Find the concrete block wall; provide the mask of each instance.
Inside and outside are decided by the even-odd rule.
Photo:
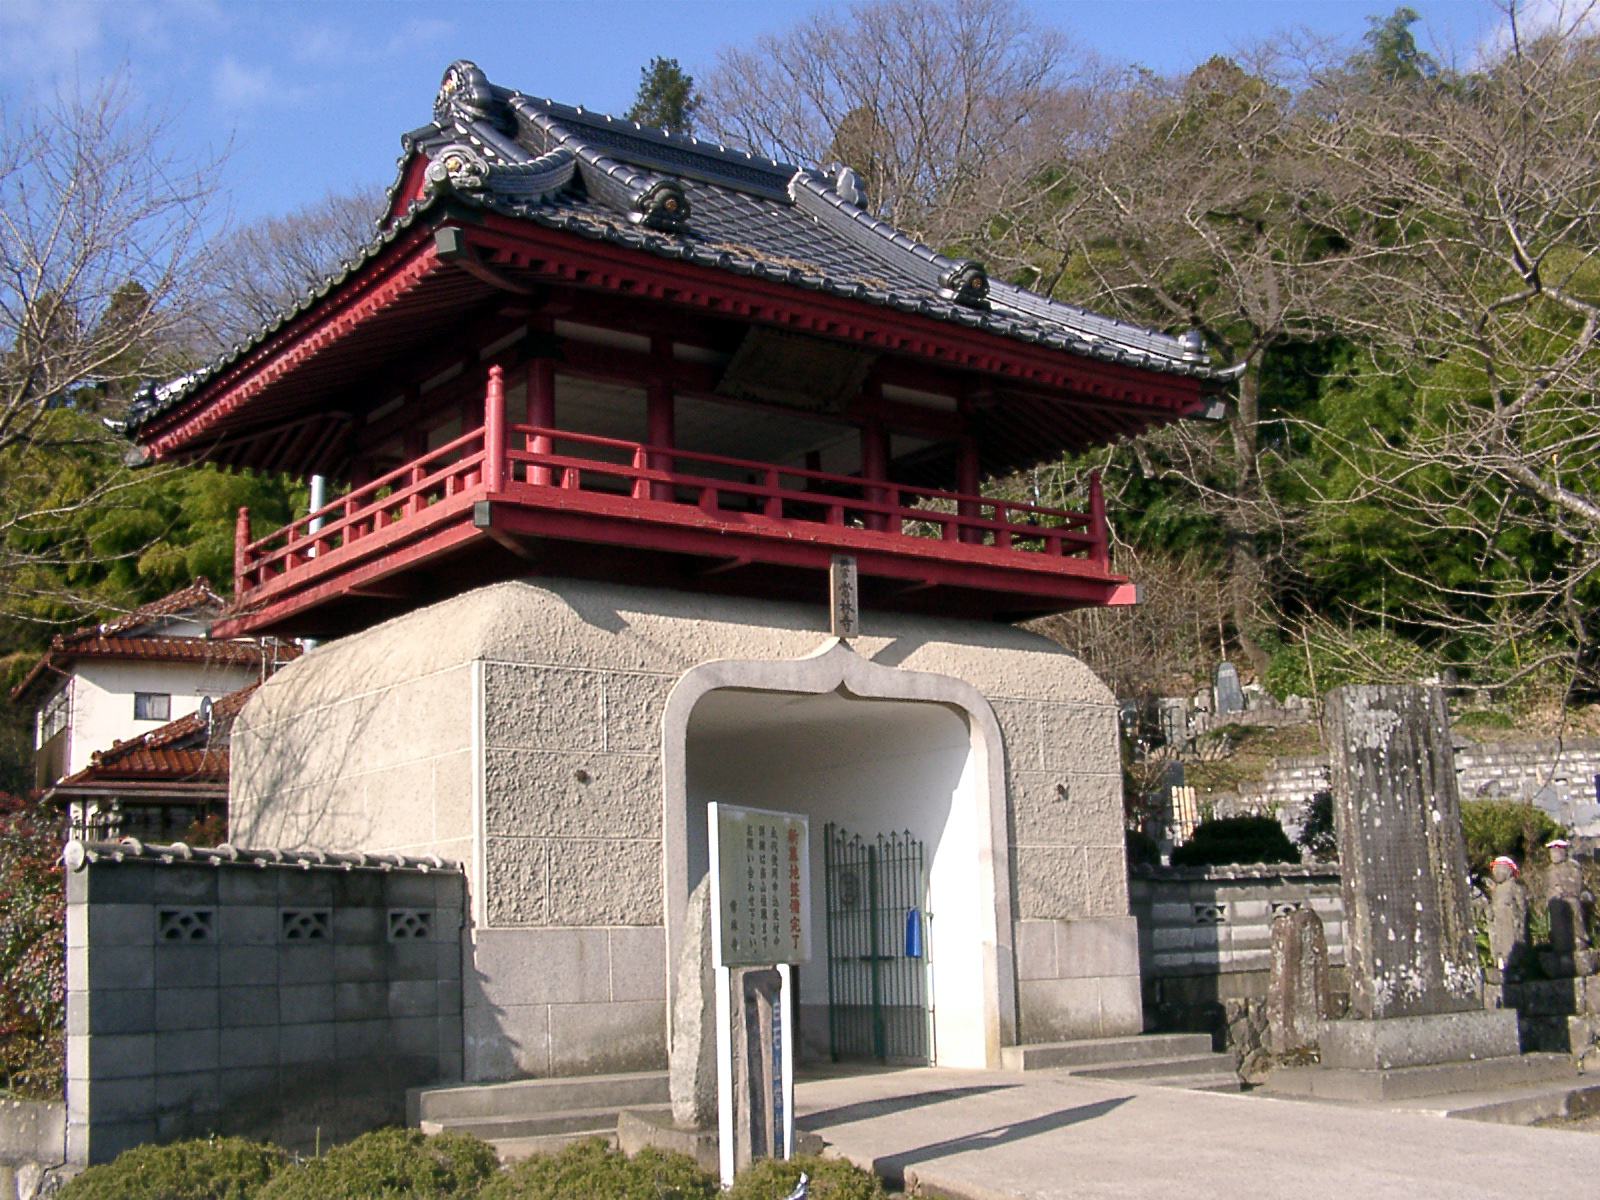
[[[1130,882],[1131,909],[1137,922],[1143,1005],[1146,1029],[1212,1032],[1220,1046],[1237,1039],[1247,1013],[1264,1009],[1268,990],[1272,919],[1285,907],[1310,909],[1321,917],[1328,946],[1335,1016],[1341,1008],[1347,987],[1344,959],[1344,918],[1338,867],[1334,863],[1161,868],[1135,867]],[[1235,1051],[1249,1048],[1240,1041]]]
[[[1500,798],[1533,802],[1576,833],[1591,837],[1600,833],[1600,739],[1571,739],[1560,742],[1552,740],[1522,743],[1484,743],[1459,747],[1454,752],[1462,800]]]
[[[1145,977],[1244,973],[1270,970],[1271,923],[1283,908],[1308,908],[1322,918],[1331,966],[1343,966],[1344,918],[1338,867],[1332,864],[1226,865],[1206,868],[1134,868],[1130,882],[1131,910],[1138,924],[1140,968]]]
[[[309,1149],[403,1120],[405,1088],[461,1078],[461,942],[464,882],[458,871],[317,864],[317,858],[201,851],[127,844],[72,845],[68,858],[67,1149],[70,1163],[104,1162],[132,1145],[219,1133],[272,1139],[292,1149]]]

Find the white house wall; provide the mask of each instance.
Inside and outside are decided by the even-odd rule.
[[[208,664],[85,659],[75,663],[68,722],[69,733],[64,774],[73,774],[89,765],[91,754],[110,748],[115,741],[133,738],[197,711],[204,697],[219,697],[247,685],[257,677],[256,668]],[[135,720],[134,695],[138,692],[169,694],[170,716],[160,720]]]

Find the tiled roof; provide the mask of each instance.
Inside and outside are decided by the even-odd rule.
[[[153,602],[135,609],[123,616],[95,626],[84,627],[63,636],[67,642],[85,638],[118,636],[163,623],[164,619],[189,617],[207,622],[221,612],[226,604],[225,599],[213,589],[205,576],[198,576],[192,584]]]
[[[76,633],[57,637],[50,648],[11,693],[12,703],[23,703],[46,689],[52,672],[61,673],[73,662],[89,658],[174,663],[198,663],[218,666],[265,667],[270,671],[298,657],[301,651],[294,643],[276,639],[254,640],[214,640],[197,637],[81,637]]]
[[[121,782],[210,783],[226,786],[229,768],[228,740],[233,722],[259,684],[253,683],[217,699],[206,713],[197,711],[133,739],[116,742],[111,748],[92,754],[89,765],[59,783],[56,787],[75,788],[93,784]]]
[[[294,643],[276,640],[212,640],[204,637],[162,637],[159,631],[174,621],[188,619],[209,627],[227,604],[202,575],[188,586],[112,620],[55,636],[49,649],[11,693],[12,703],[24,703],[47,689],[52,672],[60,673],[75,660],[89,658],[198,663],[226,666],[264,666],[271,670],[298,657],[301,649]]]
[[[133,406],[126,426],[134,430],[174,407],[349,278],[393,240],[449,199],[667,258],[852,299],[1089,357],[1177,375],[1220,379],[1233,373],[1212,368],[1197,333],[1179,338],[1115,320],[990,279],[981,263],[946,257],[870,216],[859,178],[847,168],[806,169],[678,134],[672,134],[492,85],[476,65],[462,60],[449,67],[437,98],[433,122],[404,136],[401,170],[390,201],[404,200],[417,163],[426,162],[423,191],[374,240],[299,304],[204,370],[147,393]]]

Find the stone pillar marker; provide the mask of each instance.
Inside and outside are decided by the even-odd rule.
[[[1327,694],[1325,722],[1345,909],[1345,951],[1351,986],[1351,1019],[1323,1022],[1318,1033],[1319,1066],[1275,1070],[1265,1083],[1268,1091],[1342,1100],[1386,1100],[1454,1092],[1489,1091],[1573,1078],[1577,1069],[1569,1055],[1520,1054],[1517,1012],[1512,1009],[1485,1010],[1467,889],[1467,866],[1447,712],[1441,691],[1411,686],[1346,686]]]
[[[1325,932],[1320,916],[1309,909],[1298,909],[1278,914],[1271,927],[1271,963],[1267,1002],[1268,1016],[1267,1049],[1278,1055],[1312,1050],[1318,1045],[1321,1024],[1329,1013],[1329,986],[1328,955]]]
[[[715,974],[712,959],[712,948],[710,879],[708,875],[693,889],[687,909],[677,976],[669,1055],[669,1092],[674,1123],[686,1129],[715,1129],[717,1109]]]
[[[1351,978],[1351,1015],[1372,1020],[1482,1010],[1481,983],[1467,889],[1468,873],[1447,712],[1442,692],[1407,686],[1381,685],[1340,687],[1328,694],[1325,718],[1346,919],[1346,958]]]

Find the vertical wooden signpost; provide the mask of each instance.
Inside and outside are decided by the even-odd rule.
[[[785,1010],[792,993],[792,968],[810,958],[809,825],[806,815],[759,810],[714,803],[708,805],[713,912],[713,959],[716,975],[719,1153],[723,1186],[731,1186],[735,1169],[736,1122],[739,1106],[735,1092],[734,1003],[739,1005],[739,1020],[746,1021],[745,972],[736,998],[731,990],[735,968],[774,968],[782,982],[771,1002],[771,1043],[758,1049],[771,1065],[772,1092],[762,1100],[772,1106],[758,1124],[773,1130],[774,1152],[785,1159],[793,1153],[794,1029]],[[757,1060],[757,1047],[747,1046],[746,1062]],[[751,1080],[770,1074],[764,1069]]]

